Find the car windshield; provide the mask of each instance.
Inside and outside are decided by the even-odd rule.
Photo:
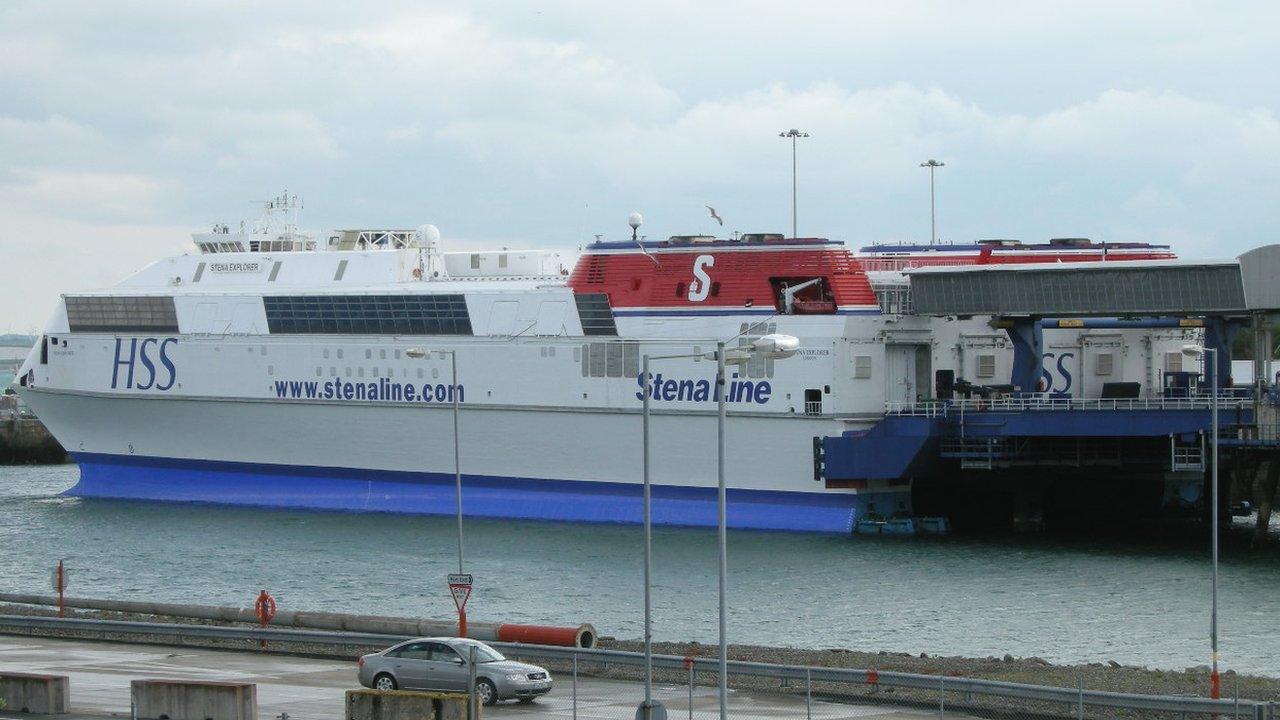
[[[475,658],[477,663],[485,663],[501,661],[505,660],[505,657],[488,646],[478,643],[469,643],[459,648],[464,656],[469,656],[470,648],[475,648]]]

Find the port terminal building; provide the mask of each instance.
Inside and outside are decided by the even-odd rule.
[[[871,428],[815,440],[815,477],[834,487],[909,476],[917,486],[916,514],[930,514],[930,494],[941,514],[953,512],[965,498],[989,511],[1007,513],[1020,525],[1042,524],[1046,512],[1093,514],[1149,507],[1204,513],[1214,408],[1218,416],[1220,461],[1235,481],[1224,485],[1223,509],[1243,510],[1256,485],[1274,487],[1280,464],[1280,421],[1277,417],[1277,379],[1265,377],[1273,344],[1268,328],[1280,311],[1280,245],[1268,245],[1229,260],[1172,260],[1130,264],[1106,262],[1021,266],[941,266],[909,270],[912,314],[927,317],[992,317],[992,326],[1006,333],[1014,351],[1008,384],[976,386],[948,369],[935,372],[933,398],[918,402],[889,402],[884,418]],[[1198,328],[1203,343],[1183,348],[1188,361],[1184,369],[1160,373],[1162,386],[1152,393],[1135,382],[1105,383],[1088,397],[1058,395],[1046,388],[1044,330],[1060,328],[1161,328]],[[1232,378],[1231,347],[1240,328],[1254,327],[1253,378]]]

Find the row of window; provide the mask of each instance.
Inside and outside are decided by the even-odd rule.
[[[323,296],[263,296],[263,301],[269,332],[275,334],[470,335],[474,335],[464,295],[459,294],[437,295],[345,295]],[[130,296],[96,297],[70,296],[65,299],[71,331],[89,332],[179,332],[173,296]],[[616,336],[618,331],[606,294],[575,295],[584,334],[590,336]]]
[[[575,294],[575,300],[583,329],[583,334],[589,336],[598,336],[605,335],[614,336],[618,334],[614,317],[607,295],[602,293]]]
[[[263,298],[269,331],[277,334],[473,335],[473,331],[463,294],[447,295],[407,295],[267,296]]]
[[[911,314],[913,310],[912,298],[910,286],[906,285],[890,285],[876,288],[874,292],[882,313],[889,315]]]
[[[171,296],[124,296],[102,297],[69,296],[65,298],[70,331],[76,332],[179,332],[174,300]]]
[[[639,344],[634,342],[596,342],[582,345],[580,353],[575,351],[575,359],[581,361],[582,377],[637,378],[640,373],[640,361]]]

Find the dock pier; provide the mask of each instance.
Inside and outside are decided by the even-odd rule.
[[[55,464],[69,462],[68,454],[38,418],[15,409],[0,409],[0,464]]]

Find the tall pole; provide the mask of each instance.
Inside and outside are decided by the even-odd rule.
[[[717,371],[718,441],[717,464],[718,488],[718,537],[719,559],[719,700],[720,720],[727,720],[727,645],[726,626],[727,604],[727,519],[726,510],[727,500],[725,471],[726,451],[725,447],[726,401],[727,386],[726,381],[725,343],[720,340],[717,344]]]
[[[792,134],[793,156],[793,229],[792,238],[798,237],[797,222],[797,210],[798,206],[797,197],[797,136]]]
[[[1218,670],[1218,579],[1219,545],[1219,424],[1218,398],[1220,365],[1219,367],[1218,348],[1210,348],[1213,367],[1213,373],[1211,405],[1212,419],[1211,489],[1212,577],[1211,644],[1211,698],[1220,699],[1220,676]]]
[[[792,142],[793,158],[793,228],[792,237],[798,237],[797,220],[797,142],[799,138],[805,138],[809,137],[809,133],[793,128],[779,133],[779,137],[786,138],[790,138]]]
[[[457,544],[458,556],[458,573],[463,574],[463,520],[462,497],[462,482],[460,470],[459,405],[461,391],[458,385],[456,350],[449,352],[451,360],[453,407],[453,430],[455,473],[455,492],[458,540]]]
[[[642,425],[643,443],[643,512],[644,534],[644,638],[645,672],[644,705],[645,717],[649,717],[652,704],[651,585],[651,485],[650,450],[650,394],[649,355],[645,354],[642,359],[643,399]]]
[[[931,245],[936,245],[936,204],[935,181],[935,167],[930,165],[930,187],[931,209]]]
[[[921,167],[928,167],[930,174],[930,196],[931,218],[931,245],[936,244],[936,213],[935,190],[935,169],[946,164],[930,158],[926,163],[921,163]]]
[[[460,469],[460,435],[459,430],[460,400],[461,390],[458,384],[456,350],[448,351],[451,360],[453,431],[455,470],[455,497],[457,524],[458,573],[463,575],[463,521],[462,498],[462,483]],[[467,637],[467,620],[465,606],[459,606],[459,614],[458,633],[459,637]]]

